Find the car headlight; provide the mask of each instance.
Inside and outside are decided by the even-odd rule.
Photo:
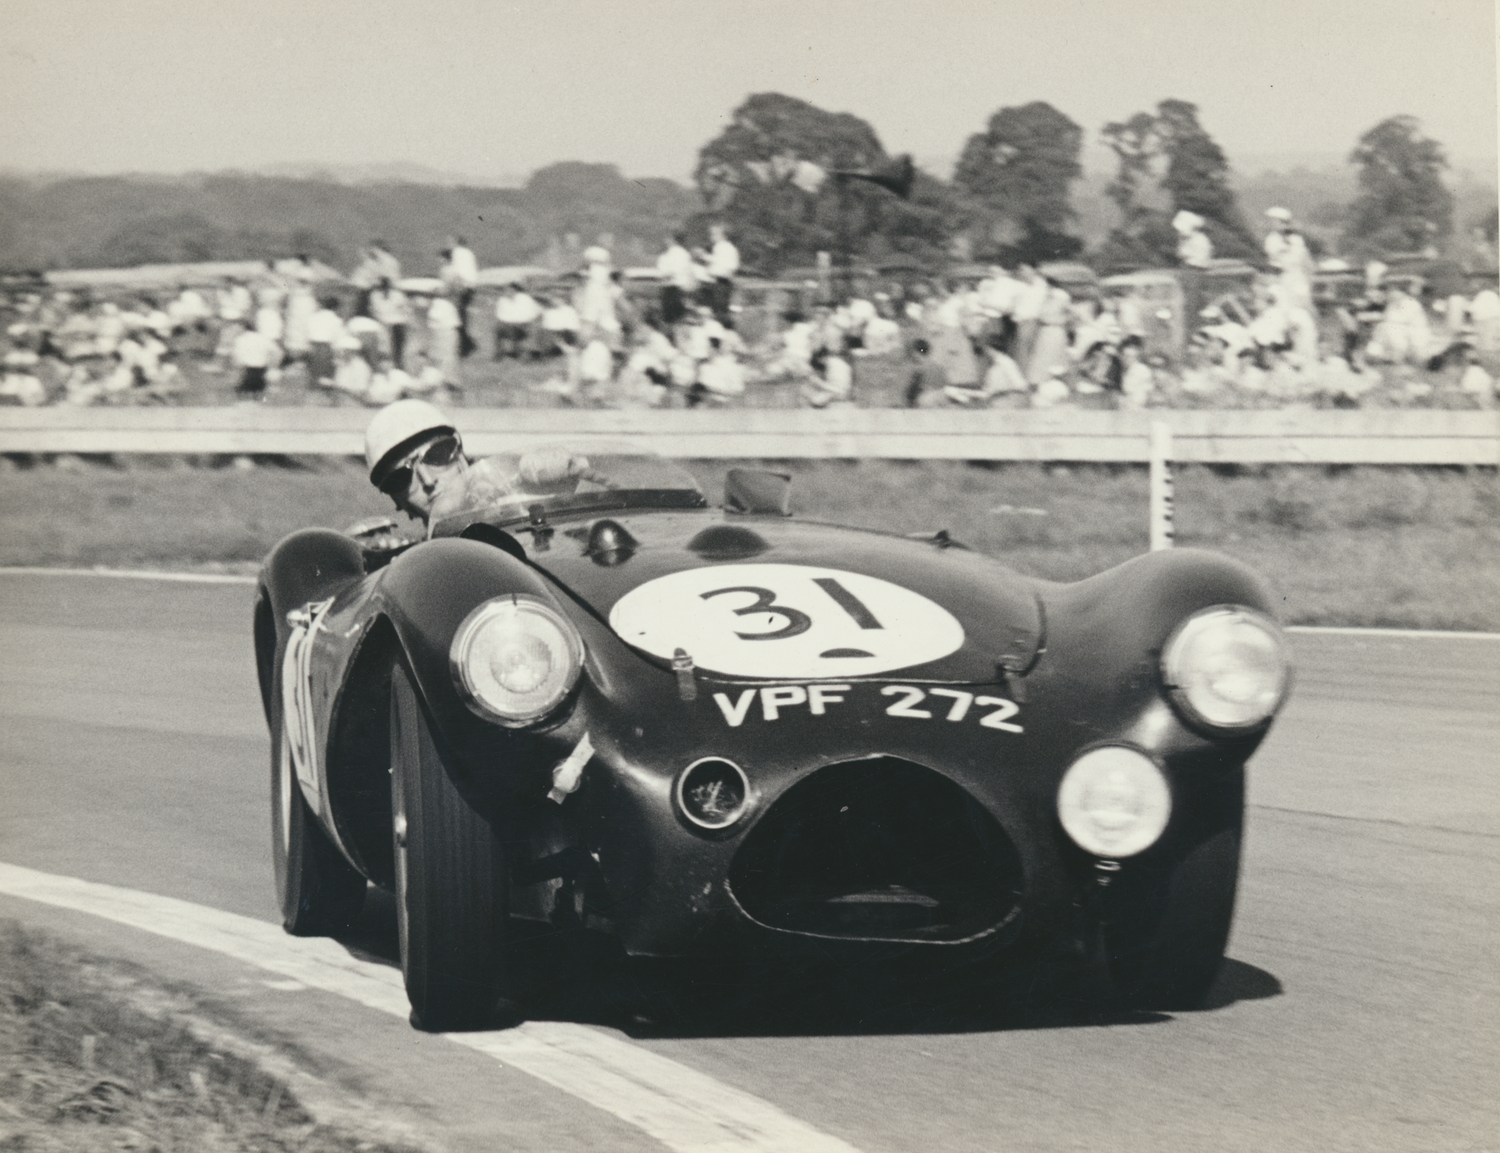
[[[579,676],[584,652],[582,640],[574,626],[556,610],[538,599],[522,595],[508,595],[482,603],[468,615],[457,630],[450,649],[450,672],[468,707],[481,716],[511,727],[521,727],[543,718],[567,696]]]
[[[1118,859],[1136,855],[1156,842],[1166,827],[1171,811],[1171,793],[1161,770],[1143,753],[1121,746],[1103,746],[1084,753],[1065,773],[1058,791],[1057,811],[1065,832],[1084,850],[1102,858]]]
[[[1177,628],[1162,652],[1162,677],[1169,696],[1191,720],[1217,729],[1244,730],[1257,726],[1274,714],[1284,701],[1289,681],[1290,663],[1281,631],[1268,617],[1245,608],[1220,606],[1193,614]]]

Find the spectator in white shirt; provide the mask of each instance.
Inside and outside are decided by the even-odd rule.
[[[1281,207],[1266,209],[1266,216],[1272,220],[1273,228],[1264,240],[1264,250],[1270,264],[1278,270],[1285,301],[1288,305],[1306,310],[1311,313],[1315,311],[1311,294],[1312,258],[1304,237],[1295,229],[1290,211]]]
[[[1120,344],[1121,378],[1120,386],[1122,407],[1139,409],[1147,406],[1155,386],[1155,377],[1151,366],[1145,362],[1143,342],[1137,337],[1131,336]]]
[[[417,379],[387,359],[381,362],[372,376],[364,397],[367,403],[385,405],[408,395],[416,395],[431,391],[431,389],[420,385]]]
[[[366,312],[357,312],[346,321],[346,334],[358,341],[364,360],[372,367],[390,354],[389,338],[385,326]]]
[[[699,366],[697,387],[689,393],[688,402],[690,408],[705,399],[725,399],[743,394],[746,380],[743,366],[729,349],[717,338],[710,338],[710,357]]]
[[[200,292],[190,287],[183,287],[177,297],[168,306],[168,314],[173,323],[174,331],[181,332],[192,330],[202,331],[211,314],[208,303]]]
[[[333,388],[359,399],[364,399],[372,382],[372,370],[369,361],[365,358],[359,337],[350,334],[341,338],[335,346],[336,366],[333,381]]]
[[[478,265],[474,252],[468,248],[464,236],[450,238],[449,247],[443,254],[445,262],[440,273],[451,298],[450,302],[459,316],[458,332],[458,354],[460,358],[469,356],[477,346],[467,328],[468,310],[473,298],[478,277]]]
[[[575,307],[579,315],[581,327],[609,342],[617,341],[621,328],[615,309],[616,295],[616,284],[612,276],[613,269],[609,252],[603,246],[594,245],[585,250],[584,281],[575,294]]]
[[[657,259],[656,269],[660,278],[660,305],[662,322],[669,327],[678,324],[686,314],[688,302],[698,285],[698,268],[684,242],[685,235],[675,231],[669,238],[666,248]]]
[[[1205,219],[1192,211],[1182,210],[1173,217],[1172,226],[1178,232],[1177,258],[1184,267],[1201,269],[1209,267],[1213,253],[1212,242],[1204,231]]]
[[[1478,291],[1469,303],[1468,312],[1473,332],[1474,346],[1480,360],[1492,375],[1500,372],[1500,297],[1492,283]]]
[[[1387,286],[1386,302],[1383,318],[1377,327],[1375,341],[1386,360],[1396,363],[1425,361],[1429,357],[1433,343],[1430,321],[1420,301],[1411,295],[1400,284],[1392,283]]]
[[[296,280],[290,288],[286,303],[283,343],[288,359],[304,358],[309,354],[311,343],[310,333],[311,319],[318,310],[319,305],[308,283]]]
[[[505,288],[497,299],[495,309],[496,322],[494,359],[499,360],[509,357],[520,359],[534,347],[534,327],[542,315],[540,304],[519,284],[513,283]]]
[[[565,354],[576,347],[580,325],[580,319],[576,309],[565,298],[544,298],[540,324],[545,344],[544,351],[545,355]]]
[[[1495,408],[1496,401],[1495,382],[1482,364],[1478,351],[1474,349],[1465,349],[1465,367],[1459,382],[1459,391],[1472,397],[1480,409],[1489,410]]]
[[[370,315],[384,327],[390,351],[390,358],[396,367],[404,366],[407,336],[412,319],[411,305],[405,293],[394,287],[391,279],[382,279],[369,295],[368,304]]]
[[[418,311],[422,311],[425,303],[425,315],[429,341],[428,356],[441,375],[442,384],[456,387],[460,381],[458,373],[462,325],[462,315],[455,302],[444,295],[433,295],[428,303],[423,295],[417,295],[414,300]]]
[[[307,361],[309,376],[315,385],[326,386],[332,383],[335,371],[334,354],[334,345],[345,333],[344,324],[337,311],[338,299],[330,296],[321,300],[319,309],[308,318],[306,334],[308,341]]]
[[[824,348],[815,352],[811,364],[813,375],[801,389],[800,398],[802,403],[814,408],[824,408],[832,404],[846,404],[851,400],[854,386],[852,365],[842,347]]]
[[[1013,314],[1017,329],[1010,351],[1012,357],[1019,364],[1025,365],[1030,363],[1041,322],[1041,315],[1051,287],[1045,279],[1033,266],[1022,264],[1018,270],[1021,287],[1017,293]]]
[[[266,387],[268,370],[273,366],[273,360],[279,358],[279,349],[271,339],[256,328],[243,329],[234,339],[231,351],[231,361],[242,373],[235,391],[242,396],[257,397],[263,394]]]
[[[710,249],[704,256],[706,282],[704,286],[704,302],[712,311],[719,323],[727,327],[733,325],[730,310],[733,291],[733,279],[740,268],[740,256],[737,248],[729,239],[725,227],[721,224],[710,225]]]

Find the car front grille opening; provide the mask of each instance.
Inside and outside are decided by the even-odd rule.
[[[958,785],[929,769],[891,757],[829,765],[790,788],[756,824],[737,853],[729,877],[730,890],[749,918],[772,928],[820,936],[865,940],[959,942],[983,935],[1010,921],[1019,909],[1023,872],[1017,851],[995,821]]]

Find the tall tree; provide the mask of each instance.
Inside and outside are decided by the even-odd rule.
[[[1110,233],[1098,255],[1100,263],[1107,267],[1134,267],[1170,264],[1175,257],[1176,237],[1165,214],[1159,208],[1143,203],[1143,196],[1156,186],[1155,166],[1160,154],[1156,117],[1147,112],[1138,112],[1126,121],[1107,123],[1101,131],[1102,141],[1115,152],[1118,165],[1116,175],[1106,189],[1106,194],[1121,212],[1121,222]]]
[[[1201,215],[1218,256],[1249,258],[1257,253],[1257,244],[1244,218],[1230,180],[1230,167],[1225,153],[1199,123],[1197,105],[1176,99],[1161,100],[1154,113],[1138,112],[1126,121],[1106,124],[1101,139],[1116,152],[1119,168],[1106,192],[1123,214],[1120,226],[1113,230],[1100,255],[1107,264],[1172,264],[1175,260],[1176,237],[1170,226],[1170,216],[1183,209]],[[1167,202],[1165,209],[1143,202],[1151,192]]]
[[[753,94],[733,112],[730,125],[701,149],[694,177],[708,213],[728,224],[746,261],[769,271],[812,261],[817,251],[830,251],[847,256],[882,247],[872,239],[900,212],[890,207],[891,193],[864,181],[828,179],[830,171],[876,171],[890,161],[871,125],[848,113],[831,113],[802,100],[777,93]]]
[[[1035,101],[1024,105],[1002,108],[992,115],[984,132],[969,137],[955,171],[954,184],[971,199],[991,242],[1010,232],[1014,257],[1032,262],[1075,255],[1083,244],[1064,230],[1075,218],[1069,197],[1071,184],[1083,175],[1079,159],[1083,140],[1082,128],[1047,102]]]
[[[1187,210],[1203,216],[1207,222],[1205,226],[1219,255],[1246,257],[1257,252],[1256,242],[1245,221],[1230,181],[1230,167],[1224,152],[1199,123],[1197,106],[1186,101],[1167,99],[1158,104],[1155,129],[1166,164],[1161,183],[1171,200],[1174,211]]]
[[[1454,196],[1442,179],[1448,164],[1442,145],[1424,135],[1419,120],[1406,114],[1387,118],[1363,134],[1349,158],[1359,168],[1357,196],[1351,208],[1346,240],[1352,249],[1363,252],[1418,251],[1451,235],[1453,224]]]

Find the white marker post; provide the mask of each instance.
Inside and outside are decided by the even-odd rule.
[[[1172,456],[1172,431],[1167,421],[1152,421],[1150,432],[1149,534],[1151,552],[1173,547],[1174,528],[1173,485],[1171,468]]]

